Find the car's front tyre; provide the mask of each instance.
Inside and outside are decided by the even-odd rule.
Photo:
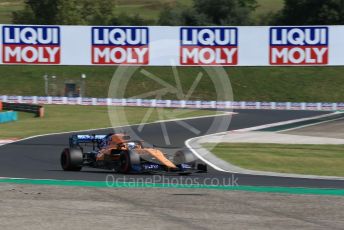
[[[83,159],[83,154],[81,150],[79,149],[71,149],[67,148],[65,149],[64,149],[61,155],[60,162],[62,167],[64,171],[79,171],[82,169]]]
[[[124,151],[121,153],[120,160],[120,170],[119,168],[120,173],[129,173],[133,171],[137,171],[136,168],[136,167],[140,167],[140,157],[138,153],[134,150],[129,150],[131,151]]]

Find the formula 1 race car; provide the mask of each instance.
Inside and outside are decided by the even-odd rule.
[[[125,134],[109,134],[107,135],[74,135],[69,138],[69,148],[65,148],[62,153],[60,160],[63,170],[68,171],[80,171],[84,166],[110,170],[121,173],[143,173],[166,172],[174,172],[182,175],[186,175],[195,172],[207,172],[207,165],[203,164],[197,164],[195,156],[188,150],[182,150],[178,151],[171,157],[156,148],[145,148],[142,141],[131,140],[131,137]]]

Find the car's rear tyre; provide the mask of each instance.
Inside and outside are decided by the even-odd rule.
[[[120,167],[119,172],[122,173],[128,173],[132,172],[135,167],[136,170],[136,167],[140,167],[140,157],[138,153],[134,150],[129,150],[131,151],[124,151],[121,153],[120,160]]]
[[[83,154],[81,150],[79,149],[71,149],[67,148],[65,149],[64,149],[61,155],[60,162],[62,167],[64,171],[79,171],[82,169],[83,159]]]

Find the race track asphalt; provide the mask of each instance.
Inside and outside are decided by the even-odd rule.
[[[267,186],[299,187],[322,188],[344,188],[344,181],[312,179],[302,179],[236,174],[224,173],[209,168],[209,173],[193,174],[189,176],[161,175],[130,175],[114,174],[108,171],[85,168],[80,172],[65,172],[61,170],[59,160],[62,149],[68,146],[68,137],[72,134],[68,133],[38,137],[6,145],[0,147],[0,177],[42,179],[75,180],[98,181],[104,181],[109,175],[117,181],[127,181],[131,182],[140,181],[151,181],[153,178],[155,183],[191,183],[225,185],[232,185],[233,181],[240,185]],[[161,148],[166,147],[167,151],[171,152],[184,147],[184,143],[187,139],[206,134],[209,129],[210,125],[214,123],[214,119],[228,119],[228,115],[215,118],[211,117],[185,120],[186,124],[199,130],[201,132],[196,134],[182,126],[174,121],[164,122],[171,144],[167,146],[160,123],[156,123],[148,124],[143,127],[142,131],[138,131],[138,126],[133,126],[115,129],[115,133],[124,131],[130,134],[136,133],[147,142],[155,145]],[[233,116],[229,127],[220,127],[216,132],[246,128],[267,124],[295,119],[317,116],[327,112],[299,111],[281,111],[259,110],[236,110],[238,114]],[[93,134],[106,134],[114,131],[111,129],[101,130],[89,132]]]

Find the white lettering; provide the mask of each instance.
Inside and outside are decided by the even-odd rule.
[[[235,64],[234,61],[235,61],[234,56],[235,56],[237,52],[237,48],[204,48],[200,49],[194,48],[196,49],[183,49],[182,58],[182,64],[207,64],[205,65],[214,64]]]
[[[53,47],[55,48],[47,47],[39,47],[37,48],[32,46],[20,47],[10,48],[12,47],[5,46],[4,51],[4,62],[7,63],[23,63],[21,62],[28,63],[55,63],[57,60],[58,53],[60,49],[59,47]]]
[[[121,47],[109,48],[109,47],[101,49],[102,48],[95,47],[93,53],[94,57],[93,58],[94,63],[101,64],[119,64],[123,63],[134,64],[145,63],[145,58],[148,52],[148,48],[126,48],[126,49]]]
[[[103,29],[94,29],[93,32],[94,40],[93,38],[93,43],[96,45],[110,44],[115,45],[144,45],[148,44],[148,38],[147,29],[143,29],[141,28],[137,29],[131,28],[126,29],[118,28],[111,29],[105,28],[101,28]]]
[[[17,44],[21,43],[33,45],[40,44],[46,45],[47,44],[58,44],[59,40],[58,28],[36,28],[32,27],[16,28],[12,28],[5,27],[4,32],[5,34],[4,39],[4,43],[12,43]]]
[[[308,28],[304,29],[300,28],[294,28],[290,29],[286,28],[273,28],[271,31],[271,36],[272,40],[271,41],[272,45],[297,45],[301,46],[308,45],[326,45],[327,43],[327,29],[325,28]],[[280,36],[278,35],[278,31],[280,32]]]
[[[219,28],[213,29],[205,29],[199,30],[195,28],[196,29],[188,29],[192,31],[189,34],[187,29],[182,29],[182,44],[185,45],[191,45],[195,46],[199,44],[201,45],[208,46],[221,46],[236,45],[237,41],[236,34],[236,30],[228,28],[223,28],[225,29]]]
[[[295,47],[291,49],[287,48],[283,48],[279,50],[278,48],[273,48],[271,51],[271,63],[274,64],[325,64],[325,55],[328,49],[329,48],[313,48],[309,47],[305,48]]]

